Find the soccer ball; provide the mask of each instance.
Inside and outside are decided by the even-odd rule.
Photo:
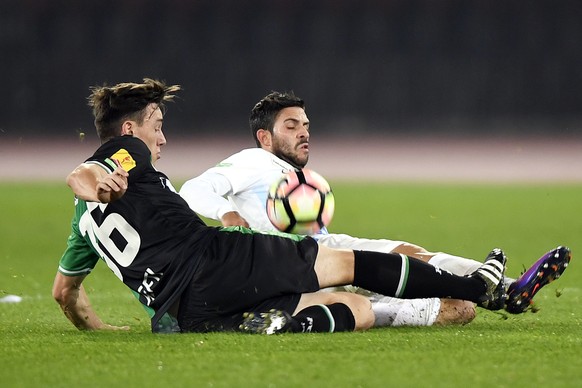
[[[316,234],[325,226],[329,225],[333,216],[335,204],[334,196],[328,183],[320,174],[305,168],[297,171],[291,171],[284,175],[272,185],[269,191],[266,206],[268,218],[278,230],[289,233],[307,235]]]

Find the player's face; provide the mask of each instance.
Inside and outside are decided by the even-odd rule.
[[[271,152],[282,159],[286,160],[298,167],[303,167],[307,164],[309,156],[309,121],[305,112],[301,107],[289,107],[281,110],[277,116],[273,128]]]
[[[146,113],[145,118],[141,126],[138,125],[133,128],[133,135],[143,141],[148,147],[152,156],[152,163],[154,163],[161,158],[161,147],[167,143],[162,130],[163,116],[161,109],[155,104],[151,104],[146,107]]]

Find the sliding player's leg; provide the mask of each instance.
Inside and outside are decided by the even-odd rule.
[[[375,315],[375,326],[429,326],[434,323],[439,325],[456,324],[465,324],[471,322],[475,316],[475,306],[470,302],[466,301],[434,298],[416,299],[404,299],[388,297],[351,286],[343,287],[347,291],[359,293],[368,297],[372,302]],[[319,243],[328,247],[391,253],[400,253],[420,259],[431,264],[441,264],[443,269],[458,275],[465,275],[473,272],[483,264],[477,261],[443,253],[432,253],[421,247],[407,242],[384,239],[375,239],[359,238],[344,234],[328,234],[315,236]],[[336,291],[342,287],[332,289]]]
[[[362,250],[389,253],[400,253],[421,260],[457,275],[464,276],[472,273],[483,264],[473,259],[466,258],[442,252],[431,252],[420,246],[412,243],[397,240],[379,239],[372,239],[355,237],[345,234],[329,234],[327,235],[318,235],[314,237],[321,244],[331,248],[342,249]]]
[[[475,318],[476,312],[474,303],[467,301],[452,299],[426,298],[416,299],[402,299],[391,297],[385,297],[378,294],[374,294],[370,298],[375,317],[374,327],[424,326],[428,326],[437,325],[441,326],[450,325],[461,325],[469,323]]]
[[[364,330],[373,326],[374,317],[369,300],[363,296],[352,293],[342,292],[315,292],[301,295],[299,302],[292,315],[284,310],[272,309],[266,312],[252,312],[245,314],[243,322],[240,326],[240,331],[257,334],[276,334],[286,332],[299,332],[303,333],[316,332],[334,332]]]
[[[320,245],[315,265],[315,269],[320,287],[326,287],[347,284],[352,284],[359,287],[388,296],[395,296],[401,298],[415,298],[436,297],[469,300],[477,303],[482,307],[490,309],[500,309],[504,304],[499,305],[503,295],[501,284],[505,268],[505,255],[498,249],[492,251],[482,265],[472,275],[461,277],[447,272],[416,259],[401,255],[364,251],[336,250]]]

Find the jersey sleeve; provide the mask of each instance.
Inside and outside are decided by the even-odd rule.
[[[258,148],[246,149],[232,155],[207,171],[213,173],[221,175],[228,180],[230,187],[230,192],[226,193],[229,195],[236,195],[241,192],[245,192],[258,181],[262,180],[265,171],[265,167],[271,163],[271,153]]]
[[[99,259],[99,257],[86,240],[82,237],[78,227],[77,219],[74,217],[72,224],[72,229],[67,241],[67,247],[60,260],[58,269],[63,275],[70,276],[77,276],[89,274],[95,266]]]
[[[128,180],[129,184],[137,176],[151,166],[151,154],[145,143],[139,139],[132,136],[122,136],[114,141],[110,141],[101,146],[94,155],[85,161],[85,163],[92,164],[97,164],[103,168],[109,173],[113,172],[119,163],[129,175]]]
[[[252,148],[243,150],[225,159],[199,176],[187,182],[182,188],[180,193],[186,200],[194,211],[207,217],[219,220],[227,211],[237,211],[249,224],[253,229],[267,231],[276,230],[268,219],[265,207],[269,188],[273,182],[293,167],[270,152],[259,148]]]
[[[261,176],[263,171],[256,166],[265,166],[267,153],[259,149],[247,149],[230,156],[207,170],[202,174],[186,182],[180,190],[180,194],[188,203],[192,210],[199,214],[219,221],[225,213],[238,210],[228,198],[248,190]]]
[[[232,205],[225,196],[232,194],[232,189],[229,179],[224,175],[211,171],[206,171],[201,175],[186,182],[184,184],[180,190],[180,194],[186,201],[192,210],[206,217],[220,221],[221,217],[227,212],[235,210]]]

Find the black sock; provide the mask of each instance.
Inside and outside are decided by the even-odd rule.
[[[337,303],[329,305],[318,305],[310,306],[300,311],[293,316],[294,322],[292,322],[291,329],[292,332],[330,332],[353,331],[355,327],[355,319],[352,312],[348,306],[342,303]]]
[[[483,281],[477,278],[457,276],[414,258],[398,254],[388,254],[366,251],[354,251],[355,257],[354,280],[353,285],[388,296],[393,296],[401,298],[419,298],[434,297],[459,299],[477,302],[479,297],[483,295],[486,286]]]

